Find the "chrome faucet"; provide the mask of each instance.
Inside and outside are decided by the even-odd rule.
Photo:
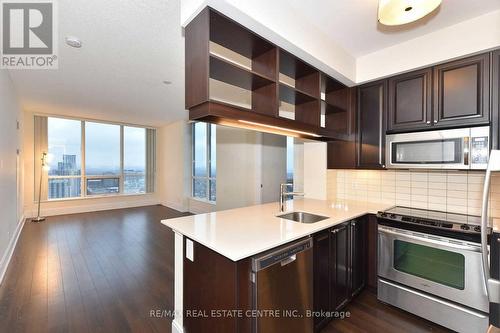
[[[292,186],[294,185],[290,183],[286,183],[284,184],[280,184],[280,212],[284,212],[285,208],[285,203],[287,195],[288,196],[303,196],[306,194],[302,192],[297,192],[291,191],[293,192],[287,192],[286,189],[287,187]]]

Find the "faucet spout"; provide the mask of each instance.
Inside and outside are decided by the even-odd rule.
[[[286,189],[290,186],[294,185],[290,183],[286,183],[284,184],[280,184],[280,207],[280,212],[284,212],[285,208],[286,197],[289,196],[305,196],[305,192],[300,192],[292,191],[288,192]]]

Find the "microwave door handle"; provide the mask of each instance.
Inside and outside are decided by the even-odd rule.
[[[491,178],[491,173],[495,171],[500,171],[500,150],[491,150],[490,158],[486,172],[484,183],[482,199],[481,226],[481,237],[482,263],[485,282],[489,299],[493,303],[500,303],[500,280],[492,279],[490,275],[490,270],[488,256],[487,236],[488,220],[488,216],[489,194]]]
[[[471,151],[470,142],[470,137],[464,137],[463,150],[463,161],[465,166],[467,166],[469,165],[470,149]]]

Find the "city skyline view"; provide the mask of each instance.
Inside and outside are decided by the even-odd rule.
[[[48,167],[49,199],[76,197],[82,196],[82,167],[85,172],[84,191],[85,195],[102,195],[124,193],[146,193],[146,129],[144,128],[49,117],[48,122]],[[123,171],[121,167],[121,127],[123,127]],[[82,166],[82,148],[85,152],[85,165]],[[123,188],[120,188],[120,175],[123,175]],[[82,137],[86,138],[82,146]],[[82,123],[84,133],[82,134]]]

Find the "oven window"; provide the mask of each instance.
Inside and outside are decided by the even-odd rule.
[[[392,164],[452,164],[462,163],[462,138],[455,138],[453,139],[433,140],[409,142],[392,142]]]
[[[399,240],[394,240],[394,268],[399,271],[422,278],[441,284],[458,289],[463,290],[465,286],[465,257],[461,254],[444,250],[403,241]]]

